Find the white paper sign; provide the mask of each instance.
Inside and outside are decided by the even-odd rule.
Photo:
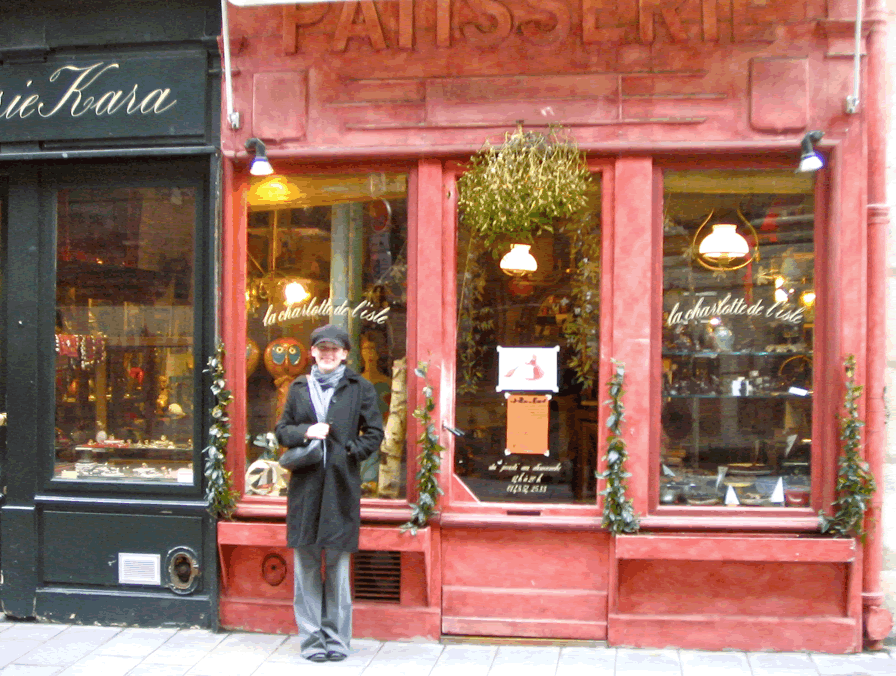
[[[549,347],[508,347],[498,346],[498,382],[495,391],[558,391],[558,362],[559,346]]]

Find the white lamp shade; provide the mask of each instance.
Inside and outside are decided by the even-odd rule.
[[[253,159],[250,168],[250,174],[256,176],[266,176],[275,173],[272,166],[266,157],[257,157]]]
[[[699,254],[714,261],[719,260],[728,261],[746,257],[750,250],[749,245],[745,238],[738,233],[734,224],[723,224],[713,224],[712,232],[699,243]]]
[[[802,155],[798,170],[800,172],[812,172],[821,169],[824,165],[822,158],[817,153],[813,152],[805,155]]]
[[[302,302],[308,298],[309,294],[301,283],[297,281],[292,281],[285,285],[283,289],[286,305],[292,305],[297,304]]]
[[[506,273],[513,276],[520,276],[537,271],[537,261],[530,252],[530,245],[522,244],[512,244],[509,252],[503,256],[500,262],[501,269]]]

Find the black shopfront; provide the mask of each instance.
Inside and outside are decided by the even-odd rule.
[[[215,626],[217,587],[214,523],[206,511],[201,455],[207,438],[210,391],[203,370],[215,336],[216,196],[218,189],[220,8],[214,0],[91,2],[50,0],[4,3],[0,40],[0,408],[5,426],[0,428],[0,603],[7,616],[74,623],[161,626]]]

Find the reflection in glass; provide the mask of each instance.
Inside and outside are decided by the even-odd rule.
[[[193,483],[193,409],[194,395],[193,342],[195,189],[186,187],[82,188],[59,191],[57,204],[56,355],[56,477],[86,481],[152,481]]]
[[[664,213],[661,479],[660,504],[808,507],[812,435],[814,291],[814,175],[780,171],[687,171],[665,173]],[[725,237],[706,245],[703,239],[723,232]],[[712,250],[709,264],[700,255]],[[747,243],[747,251],[735,238]]]
[[[504,502],[594,503],[598,431],[596,386],[599,336],[601,227],[599,178],[594,177],[586,216],[574,222],[554,223],[554,232],[538,236],[524,250],[518,242],[507,242],[494,251],[486,250],[460,220],[458,229],[457,286],[458,325],[456,374],[457,390],[455,424],[465,434],[455,439],[455,472],[480,500]],[[550,377],[558,391],[545,391],[535,384]],[[506,254],[513,250],[522,262],[507,262]]]
[[[282,451],[272,434],[293,379],[310,371],[309,337],[314,328],[329,322],[345,326],[353,342],[347,365],[372,382],[378,394],[386,435],[379,457],[373,457],[361,466],[362,496],[399,499],[405,495],[407,396],[406,358],[407,184],[406,175],[377,173],[350,175],[306,175],[274,176],[253,181],[249,196],[247,256],[247,418],[246,493],[250,495],[285,495],[288,478],[276,461]]]

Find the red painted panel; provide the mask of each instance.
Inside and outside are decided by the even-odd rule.
[[[750,67],[750,121],[753,128],[758,130],[776,132],[803,130],[809,124],[809,97],[808,88],[809,62],[807,58],[753,58]]]
[[[607,622],[574,622],[535,620],[466,618],[445,616],[442,620],[442,630],[443,634],[493,636],[578,640],[605,640],[607,636]]]
[[[545,619],[590,622],[605,621],[607,613],[607,596],[605,591],[564,590],[533,588],[499,590],[487,587],[474,587],[444,586],[443,591],[443,613],[448,616],[468,617],[482,615],[482,609],[487,607],[490,616],[517,619]]]
[[[381,640],[394,640],[414,638],[422,638],[428,640],[438,640],[440,633],[438,609],[409,607],[356,601],[353,605],[353,637]],[[291,600],[285,601],[258,602],[252,599],[234,600],[225,597],[221,602],[220,615],[222,628],[229,630],[284,634],[296,634],[296,628]]]
[[[843,564],[828,564],[625,560],[618,563],[618,611],[624,613],[651,614],[709,614],[722,616],[743,615],[792,617],[815,616],[846,617],[847,567]]]
[[[692,561],[768,561],[791,562],[852,562],[857,556],[855,541],[847,539],[780,537],[722,536],[701,536],[696,534],[692,536],[671,535],[667,536],[652,535],[620,536],[616,542],[616,556],[620,559],[658,559]]]
[[[576,589],[598,591],[607,591],[609,536],[605,533],[564,532],[553,530],[516,531],[500,529],[488,530],[451,529],[442,531],[443,586],[471,586],[508,588]],[[483,605],[483,612],[488,612],[487,606]]]
[[[815,651],[833,653],[849,653],[859,649],[856,639],[856,621],[849,618],[834,618],[724,617],[704,615],[698,617],[636,616],[611,614],[609,624],[608,641],[611,645],[651,648],[677,647],[686,649],[772,651]]]
[[[306,118],[307,79],[306,71],[296,71],[256,73],[253,78],[253,103],[252,132],[254,136],[267,140],[280,140],[301,139],[305,136]]]

